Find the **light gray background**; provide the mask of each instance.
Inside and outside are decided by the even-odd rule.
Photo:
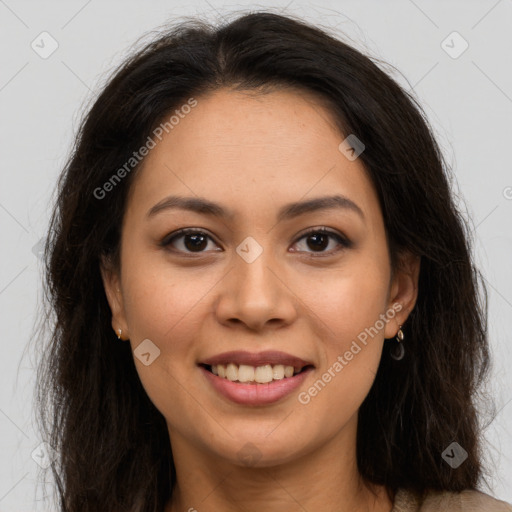
[[[0,386],[0,512],[55,509],[41,501],[41,489],[36,486],[39,467],[30,455],[42,441],[33,421],[32,396],[35,373],[33,355],[25,352],[39,310],[41,261],[36,257],[38,241],[44,236],[49,214],[49,204],[56,179],[69,152],[77,124],[85,106],[112,67],[121,61],[137,38],[182,14],[217,21],[230,13],[264,8],[299,15],[324,27],[345,33],[358,48],[397,67],[403,75],[394,75],[399,82],[416,93],[428,115],[447,158],[457,171],[454,192],[466,202],[473,223],[476,255],[489,287],[489,327],[494,361],[491,386],[499,415],[486,431],[488,455],[492,470],[490,482],[494,496],[512,502],[512,346],[511,340],[512,322],[512,176],[510,159],[512,104],[512,0],[452,1],[401,0],[391,1],[325,1],[320,4],[295,1],[266,4],[240,3],[222,6],[220,1],[190,0],[183,4],[175,1],[34,1],[0,0],[0,170],[1,174],[0,207],[1,244],[0,287],[1,335]],[[49,32],[59,45],[54,54],[43,60],[30,46],[43,30]],[[457,58],[449,57],[440,44],[455,30],[469,43],[468,49]],[[455,52],[462,47],[453,37],[447,43]]]

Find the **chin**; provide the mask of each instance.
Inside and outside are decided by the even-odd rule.
[[[241,436],[234,436],[228,440],[229,446],[227,450],[224,446],[218,450],[220,456],[228,459],[229,463],[244,467],[273,467],[288,463],[302,456],[307,450],[307,446],[297,443],[295,437],[285,434],[278,435],[276,431],[275,438],[265,433],[257,434],[247,433]],[[311,450],[315,449],[311,446]]]

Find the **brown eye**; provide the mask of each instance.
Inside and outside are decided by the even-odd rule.
[[[188,234],[184,236],[184,243],[185,247],[189,250],[194,251],[198,250],[199,251],[203,250],[207,245],[207,237],[201,234]]]
[[[315,233],[308,236],[307,240],[308,247],[315,251],[320,250],[318,251],[323,251],[327,247],[329,243],[329,236],[322,233]]]
[[[331,254],[337,252],[343,248],[351,247],[352,243],[348,240],[337,233],[323,228],[319,229],[315,229],[311,230],[300,237],[296,244],[300,244],[301,241],[305,239],[307,243],[303,243],[302,246],[306,245],[306,249],[310,249],[312,253]],[[330,244],[333,248],[327,251],[325,250]],[[299,249],[300,251],[305,249]]]
[[[191,229],[183,229],[164,238],[161,243],[161,246],[167,247],[171,246],[174,251],[188,253],[198,253],[205,252],[205,250],[208,246],[208,242],[212,238],[202,231]]]

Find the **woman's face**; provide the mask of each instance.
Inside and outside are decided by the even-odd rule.
[[[393,338],[415,303],[418,263],[415,259],[409,273],[397,273],[392,282],[383,219],[375,192],[358,158],[339,148],[344,138],[335,128],[327,112],[308,95],[288,91],[259,95],[222,90],[197,100],[197,104],[150,151],[130,191],[122,231],[120,275],[104,273],[106,289],[113,314],[112,326],[129,338],[137,370],[147,394],[166,419],[175,457],[200,451],[204,456],[235,463],[268,466],[296,459],[330,443],[354,443],[359,408],[374,381],[385,338]],[[215,203],[215,207],[181,208],[172,197]],[[291,378],[287,366],[305,370]],[[225,362],[228,379],[214,362]],[[182,228],[194,231],[174,236]],[[312,202],[324,197],[326,204]]]

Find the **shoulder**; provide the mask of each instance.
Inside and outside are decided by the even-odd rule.
[[[401,488],[396,494],[394,507],[391,512],[496,512],[512,512],[512,505],[494,498],[489,495],[479,491],[473,490],[465,490],[459,493],[443,491],[429,491],[422,497]]]
[[[485,493],[474,490],[466,490],[459,493],[445,492],[431,492],[427,494],[420,509],[423,512],[423,506],[426,512],[431,510],[452,512],[482,512],[486,511],[499,512],[512,512],[512,505],[496,499]]]

